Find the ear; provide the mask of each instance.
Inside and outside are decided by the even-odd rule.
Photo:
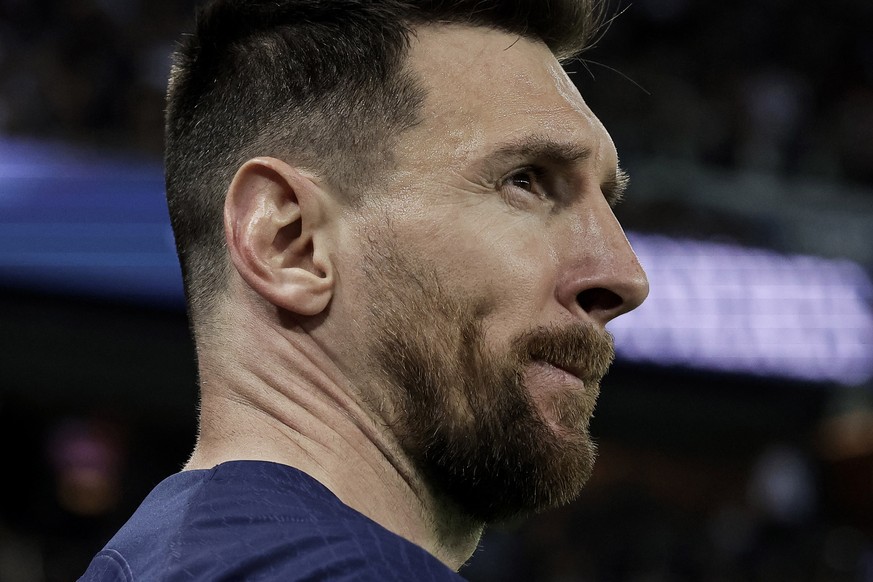
[[[330,259],[329,246],[331,242],[325,228],[332,206],[327,192],[317,185],[313,177],[275,158],[254,158],[242,165],[234,177],[227,193],[224,210],[225,231],[229,255],[237,271],[250,287],[271,303],[287,311],[306,316],[317,315],[328,306],[334,290],[334,275]]]

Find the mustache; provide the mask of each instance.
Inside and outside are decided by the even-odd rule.
[[[551,328],[541,327],[533,329],[517,338],[515,342],[515,351],[524,363],[540,360],[574,374],[587,384],[598,384],[606,374],[615,357],[613,336],[607,331],[589,324],[579,323],[567,327]]]

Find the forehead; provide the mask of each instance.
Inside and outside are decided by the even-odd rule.
[[[546,45],[541,42],[482,27],[443,25],[417,29],[407,64],[427,90],[422,113],[423,121],[415,130],[420,142],[412,146],[432,153],[431,158],[442,152],[460,159],[486,153],[504,143],[521,140],[529,135],[546,136],[555,141],[587,148],[607,164],[615,158],[614,146],[607,132],[585,103],[581,95]]]

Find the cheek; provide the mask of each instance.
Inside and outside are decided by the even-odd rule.
[[[509,213],[503,200],[486,200],[471,204],[448,203],[442,206],[423,205],[424,195],[407,198],[403,211],[393,213],[390,230],[379,229],[379,236],[393,237],[396,248],[419,268],[433,270],[447,292],[481,306],[489,327],[506,328],[510,334],[547,321],[545,314],[555,299],[555,286],[558,278],[560,250],[556,244],[561,238],[547,228],[540,215]]]
[[[454,244],[454,251],[446,265],[451,271],[453,279],[462,283],[465,293],[483,298],[491,308],[489,314],[494,326],[529,327],[540,322],[555,294],[558,266],[558,255],[547,236],[535,233],[542,230],[542,225],[519,219],[515,224],[497,223],[497,221],[480,221],[469,230],[459,232]]]

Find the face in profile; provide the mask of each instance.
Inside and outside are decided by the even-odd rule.
[[[577,495],[592,471],[596,449],[587,430],[602,379],[614,355],[606,321],[641,304],[647,290],[646,279],[610,208],[621,182],[613,142],[544,44],[482,28],[440,27],[418,31],[408,63],[427,90],[421,123],[402,135],[396,149],[396,171],[378,188],[384,193],[362,210],[358,272],[358,319],[365,323],[366,360],[378,362],[379,384],[390,386],[387,424],[436,494],[459,506],[467,515],[491,523],[566,503]]]

